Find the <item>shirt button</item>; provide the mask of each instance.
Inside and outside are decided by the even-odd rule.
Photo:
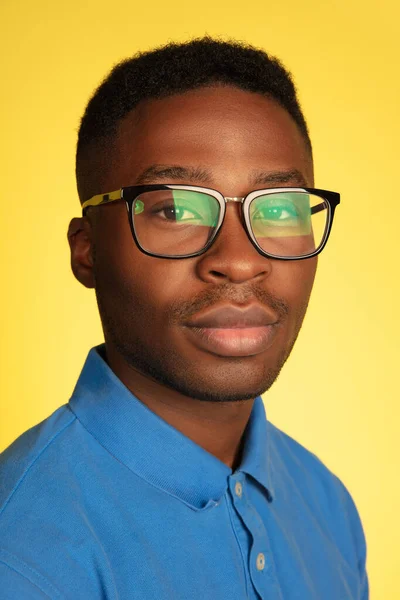
[[[257,557],[256,563],[258,571],[259,570],[263,570],[265,566],[265,558],[263,553],[259,553]]]
[[[235,492],[238,497],[241,497],[242,495],[242,484],[240,482],[236,482],[235,488]]]

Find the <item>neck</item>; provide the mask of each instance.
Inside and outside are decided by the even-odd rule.
[[[207,402],[185,396],[150,379],[127,365],[120,355],[107,348],[105,360],[116,375],[133,394],[152,411],[208,452],[224,463],[234,472],[241,462],[244,437],[244,432],[252,410],[254,399],[234,402]]]

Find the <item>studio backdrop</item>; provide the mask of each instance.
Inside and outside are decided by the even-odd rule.
[[[67,229],[70,219],[81,214],[74,177],[76,140],[80,117],[93,90],[116,62],[137,52],[174,40],[181,41],[206,34],[247,41],[279,57],[293,74],[313,142],[316,186],[342,193],[329,243],[320,256],[315,284],[307,314],[296,345],[277,382],[263,397],[268,419],[315,453],[344,482],[355,500],[366,533],[371,600],[397,600],[400,596],[398,541],[400,537],[399,431],[399,290],[400,286],[399,89],[399,13],[398,2],[349,0],[287,0],[283,2],[182,1],[140,3],[124,0],[57,3],[41,0],[4,0],[0,7],[2,69],[1,74],[1,244],[0,452],[22,433],[68,401],[89,349],[104,341],[94,291],[79,284],[71,273]]]

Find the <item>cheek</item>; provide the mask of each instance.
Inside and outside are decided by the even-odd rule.
[[[317,266],[317,257],[305,260],[281,262],[277,266],[272,277],[274,286],[274,292],[285,300],[289,308],[291,315],[291,320],[297,322],[303,319],[307,308],[315,277]]]
[[[119,314],[120,318],[128,324],[134,322],[139,329],[143,323],[151,329],[161,328],[167,322],[169,306],[182,294],[189,277],[183,261],[175,261],[148,256],[140,251],[133,240],[126,215],[122,213],[118,218],[114,217],[100,227],[96,239],[96,259],[94,267],[97,291],[104,299],[103,306]]]

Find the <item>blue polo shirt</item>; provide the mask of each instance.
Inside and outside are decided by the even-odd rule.
[[[104,359],[104,343],[90,350],[70,401],[20,437],[0,455],[0,600],[245,600],[367,600],[368,592],[365,539],[358,512],[345,486],[314,455],[267,420],[262,399],[257,397],[247,426],[241,466],[234,471],[162,419],[136,398],[113,372]]]

